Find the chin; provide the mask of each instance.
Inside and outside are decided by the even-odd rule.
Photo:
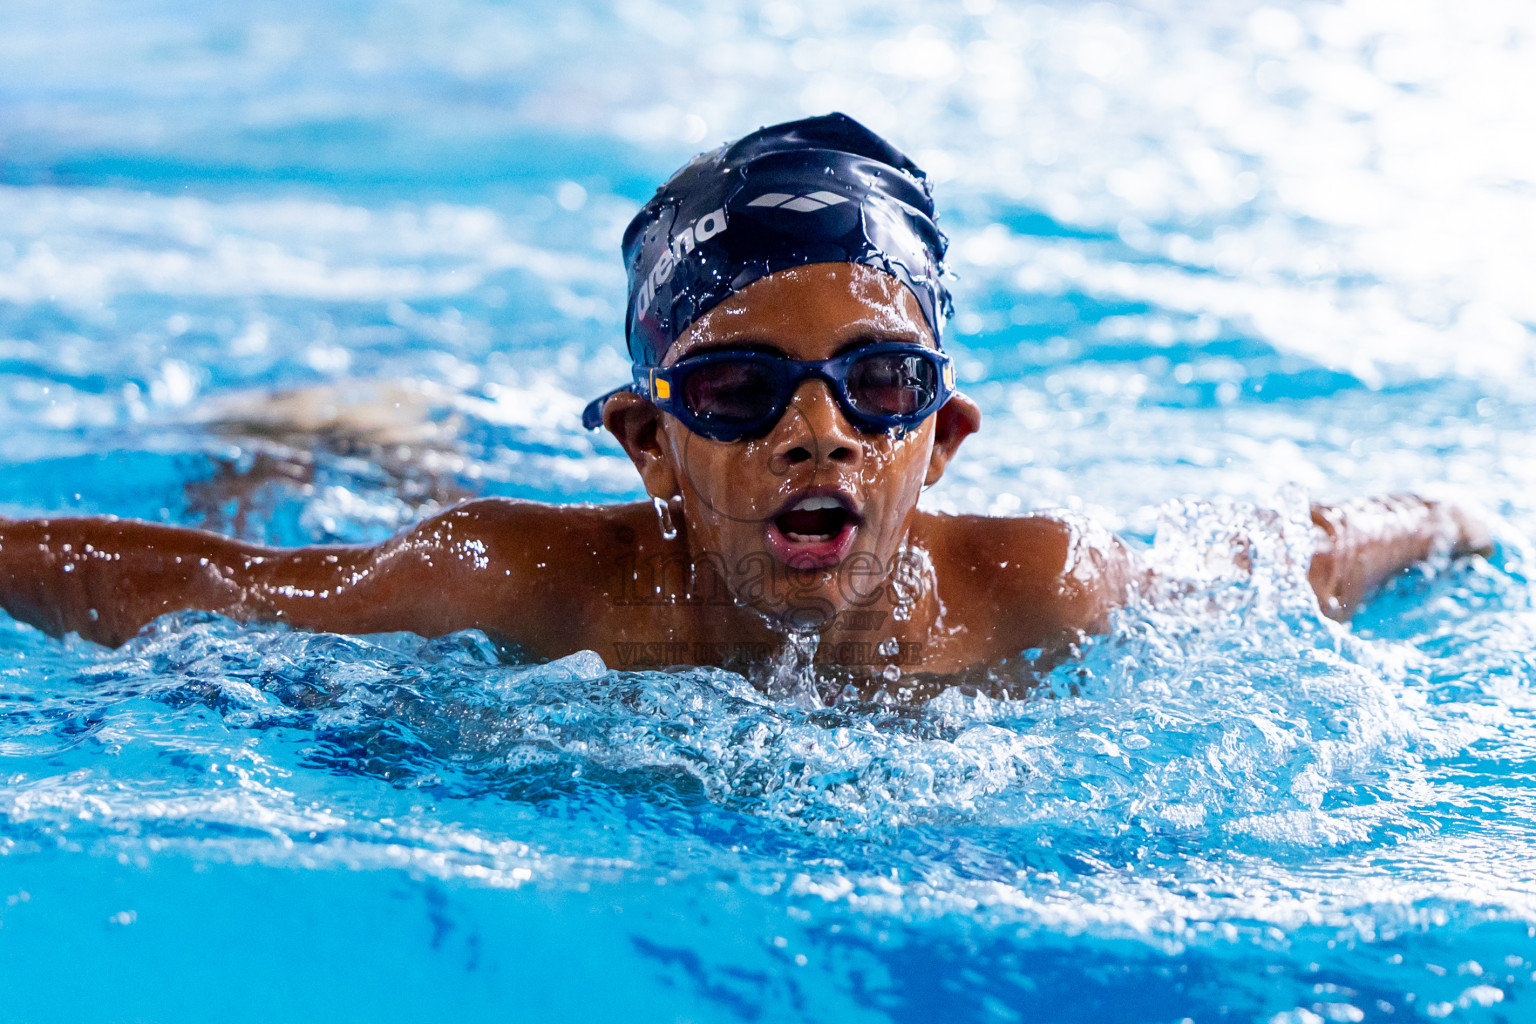
[[[845,585],[836,563],[800,568],[786,563],[778,552],[759,546],[744,551],[731,562],[733,570],[729,577],[729,589],[737,602],[759,614],[775,629],[794,632],[817,631],[828,625],[849,603]]]

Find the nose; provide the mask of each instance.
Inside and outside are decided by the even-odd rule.
[[[775,429],[772,439],[774,461],[788,469],[808,462],[817,467],[825,463],[847,466],[855,465],[862,456],[863,444],[859,434],[848,422],[826,382],[817,378],[802,383]]]

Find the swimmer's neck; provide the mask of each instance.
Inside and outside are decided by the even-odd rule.
[[[836,604],[818,597],[798,597],[821,571],[799,571],[778,562],[764,562],[764,572],[733,588],[720,572],[720,559],[691,543],[685,528],[660,551],[642,550],[631,567],[630,593],[650,591],[656,601],[682,611],[689,623],[680,631],[718,653],[719,660],[746,665],[776,663],[798,652],[814,651],[816,660],[848,667],[854,675],[889,678],[892,666],[905,671],[960,630],[946,630],[937,572],[932,557],[909,525],[900,538],[897,557],[878,574],[860,573],[855,582],[840,590],[846,599]],[[686,572],[664,572],[661,580],[644,579],[644,566],[657,564],[658,557],[686,557]]]

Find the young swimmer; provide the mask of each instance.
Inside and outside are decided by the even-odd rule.
[[[553,506],[497,498],[466,502],[381,545],[271,549],[189,529],[102,518],[0,522],[0,606],[55,636],[72,631],[97,642],[119,645],[156,616],[186,608],[337,632],[411,631],[428,636],[476,627],[533,660],[593,649],[617,669],[715,663],[760,674],[785,654],[812,649],[823,673],[866,694],[956,677],[983,678],[990,667],[1106,629],[1109,612],[1129,599],[1139,575],[1132,553],[1107,533],[1043,514],[1012,518],[927,514],[915,506],[980,422],[978,406],[957,391],[940,335],[950,300],[941,279],[945,246],[925,176],[909,159],[860,124],[837,114],[766,128],[690,162],[635,216],[622,242],[630,283],[627,331],[635,381],[589,405],[585,423],[608,428],[632,459],[652,501],[610,506]],[[1318,543],[1309,578],[1326,613],[1342,620],[1383,580],[1438,551],[1464,554],[1487,548],[1487,533],[1457,508],[1412,497],[1389,497],[1312,510]]]

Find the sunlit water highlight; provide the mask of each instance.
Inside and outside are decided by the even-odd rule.
[[[1130,610],[1028,700],[945,694],[923,707],[809,706],[721,672],[615,673],[589,654],[542,666],[505,663],[481,636],[340,638],[175,615],[116,652],[0,625],[0,1020],[222,1020],[455,1018],[477,1011],[537,1020],[1525,1020],[1536,1016],[1535,612],[1528,580],[1536,459],[1531,453],[1536,195],[1536,20],[1526,4],[1147,5],[713,4],[698,14],[642,0],[541,11],[475,3],[54,4],[17,0],[0,18],[0,512],[107,512],[202,525],[283,543],[376,538],[471,493],[588,501],[637,497],[634,474],[613,444],[579,432],[581,402],[623,378],[618,231],[655,182],[698,148],[772,120],[840,108],[889,133],[934,172],[958,276],[951,346],[988,422],[926,501],[930,508],[1001,513],[1063,505],[1129,535],[1173,582],[1160,602]],[[1305,587],[1304,499],[1426,487],[1456,492],[1494,520],[1501,550],[1489,563],[1432,567],[1402,580],[1344,630],[1320,619]],[[274,403],[265,391],[303,386],[320,396]]]

